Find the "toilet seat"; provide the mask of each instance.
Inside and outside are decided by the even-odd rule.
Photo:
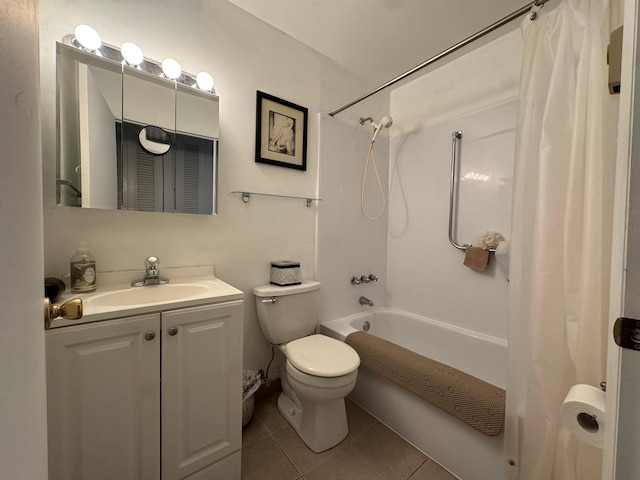
[[[317,334],[294,340],[282,346],[288,361],[298,370],[303,373],[319,377],[336,377],[346,375],[356,370],[360,363],[360,359],[356,351],[348,345],[338,340],[320,334]]]

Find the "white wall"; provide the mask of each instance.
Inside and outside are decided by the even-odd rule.
[[[311,196],[317,195],[318,165],[317,112],[330,110],[363,92],[364,88],[342,69],[326,58],[225,1],[212,2],[168,0],[156,2],[125,2],[114,0],[41,0],[40,6],[45,204],[45,270],[51,276],[68,271],[68,261],[79,240],[85,240],[96,258],[98,271],[143,268],[143,260],[152,253],[161,259],[160,267],[215,264],[217,276],[245,291],[244,360],[245,368],[265,368],[271,353],[257,323],[251,288],[268,282],[270,260],[289,259],[301,261],[303,278],[315,278],[315,237],[317,205],[307,208],[302,200],[254,197],[246,204],[230,192],[236,190]],[[220,100],[220,157],[219,215],[215,217],[54,207],[55,135],[55,43],[80,23],[88,23],[100,32],[104,42],[114,45],[130,40],[140,45],[147,57],[160,61],[166,57],[176,58],[185,70],[193,74],[205,69],[213,75]],[[309,108],[307,172],[254,163],[256,89],[261,90]]]
[[[38,76],[38,35],[35,3],[27,0],[0,3],[0,57],[6,65],[0,97],[0,132],[2,184],[0,191],[0,265],[2,272],[0,279],[0,296],[2,333],[0,337],[0,468],[2,478],[40,480],[47,479],[46,410],[43,311],[43,269],[41,171]]]
[[[477,273],[462,265],[464,254],[448,242],[449,191],[452,130],[462,130],[458,210],[455,219],[457,244],[475,243],[486,230],[499,231],[508,239],[510,227],[511,186],[517,105],[514,99],[517,94],[520,63],[520,32],[514,31],[396,90],[391,93],[391,112],[395,122],[392,128],[388,263],[388,305],[499,338],[506,338],[508,315],[508,285],[504,272],[496,270],[494,260],[485,273]]]
[[[378,306],[385,305],[386,284],[387,214],[377,221],[368,220],[363,215],[360,208],[362,178],[372,133],[371,127],[356,127],[323,114],[320,119],[320,157],[322,161],[320,172],[320,196],[322,200],[318,218],[318,243],[317,248],[318,278],[322,283],[322,298],[323,320],[330,320],[368,309],[359,304],[358,299],[363,294]],[[386,198],[388,198],[388,138],[380,134],[374,145],[374,152]],[[366,188],[365,205],[370,216],[377,216],[381,205],[378,186],[370,164]],[[378,282],[351,286],[350,280],[352,276],[368,275],[372,273],[380,278]]]

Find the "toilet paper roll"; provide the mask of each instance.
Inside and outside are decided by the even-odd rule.
[[[605,393],[598,388],[588,385],[579,384],[571,387],[561,407],[562,422],[577,438],[585,443],[599,448],[603,447],[604,440],[605,418]]]
[[[506,241],[501,241],[496,248],[495,255],[496,262],[498,267],[502,270],[508,282],[509,278],[510,242]]]

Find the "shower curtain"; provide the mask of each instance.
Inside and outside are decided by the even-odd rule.
[[[509,368],[507,410],[506,454],[508,479],[525,480],[597,480],[601,474],[601,451],[578,441],[560,422],[561,405],[571,386],[580,382],[596,386],[604,379],[605,333],[607,322],[615,148],[616,109],[607,89],[606,50],[609,38],[608,0],[563,0],[554,11],[539,13],[535,22],[527,18],[523,23],[524,54],[521,79],[513,197],[510,286]]]

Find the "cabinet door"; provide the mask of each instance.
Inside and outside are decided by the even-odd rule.
[[[231,302],[223,304],[190,308],[162,313],[162,450],[162,471],[164,480],[182,479],[241,449],[241,412],[242,302]]]
[[[160,324],[159,315],[155,314],[49,330],[46,337],[49,437],[49,467],[51,480],[157,480],[160,474],[159,465],[160,434],[159,430],[160,398],[159,372]]]

